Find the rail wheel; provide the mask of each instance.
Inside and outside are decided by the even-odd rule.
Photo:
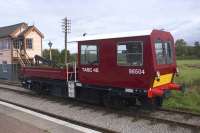
[[[136,98],[130,98],[132,99],[128,99],[128,105],[131,106],[135,106],[137,102],[135,101],[137,101]]]
[[[148,109],[153,110],[161,107],[162,106],[163,98],[161,97],[150,98],[144,97],[145,98],[140,98],[139,100],[141,104],[144,109]]]
[[[38,82],[34,82],[33,90],[35,90],[35,92],[39,95],[43,94],[42,93],[41,84]]]
[[[34,88],[35,92],[39,95],[48,95],[49,93],[48,86],[39,82],[35,82],[34,84]]]
[[[124,98],[118,96],[107,94],[106,93],[103,97],[103,102],[106,107],[116,109],[123,109],[128,106],[128,101]]]
[[[156,103],[155,103],[158,109],[159,108],[162,106],[163,101],[163,97],[156,97],[155,100]]]

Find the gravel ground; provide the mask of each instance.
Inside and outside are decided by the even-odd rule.
[[[73,119],[91,124],[100,126],[102,127],[111,129],[115,131],[126,133],[162,133],[188,133],[199,132],[197,131],[193,131],[190,129],[185,128],[181,127],[177,127],[176,125],[169,125],[161,123],[158,123],[147,120],[141,119],[137,119],[129,117],[123,116],[121,117],[114,113],[110,113],[92,109],[86,107],[74,105],[72,104],[66,104],[59,102],[49,100],[36,97],[31,97],[26,95],[16,94],[18,93],[2,90],[0,90],[0,97],[3,99],[7,100],[35,108],[39,108],[40,110],[47,111],[53,113]]]
[[[55,122],[49,121],[51,120],[44,119],[35,115],[11,108],[4,105],[0,104],[0,133],[83,133],[82,131],[75,129],[71,127],[62,125]]]
[[[0,114],[0,133],[29,133],[27,132],[36,133],[47,133],[46,131],[36,127],[32,125],[26,123],[14,118],[1,113]]]

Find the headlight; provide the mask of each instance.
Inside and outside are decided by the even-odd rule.
[[[180,72],[178,67],[176,67],[176,76],[180,76],[179,75]]]
[[[158,70],[156,73],[156,78],[158,82],[160,79],[160,72]]]

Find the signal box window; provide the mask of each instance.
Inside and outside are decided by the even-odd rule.
[[[99,59],[98,54],[99,56],[98,49],[97,45],[81,45],[81,54],[80,61],[81,59],[81,64],[97,64],[99,63]]]
[[[26,48],[28,49],[32,49],[33,45],[33,39],[29,38],[27,39],[26,40]]]
[[[15,49],[20,49],[22,45],[22,41],[18,40],[14,40],[13,43]]]
[[[130,66],[142,66],[143,64],[143,43],[141,42],[121,42],[123,43],[119,43],[117,47],[117,62],[119,65]]]
[[[172,47],[170,42],[164,42],[166,43],[160,42],[156,42],[155,45],[156,52],[156,56],[157,64],[169,64],[173,63],[173,56]]]

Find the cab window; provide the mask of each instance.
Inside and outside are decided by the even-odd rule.
[[[165,64],[165,53],[164,46],[162,42],[156,42],[155,45],[156,52],[156,56],[157,64]]]
[[[134,41],[132,42],[124,42],[118,43],[117,48],[117,63],[118,65],[129,66],[142,66],[143,64],[143,43],[138,41]]]
[[[98,46],[96,45],[81,45],[80,49],[81,49],[80,63],[84,65],[88,65],[97,64],[99,63],[99,58],[98,54],[99,56],[98,50]]]
[[[156,54],[156,58],[157,64],[169,64],[173,63],[173,57],[172,44],[169,42],[165,42],[157,41],[155,44],[155,48],[156,52],[155,50]]]
[[[166,56],[166,63],[169,64],[173,63],[173,58],[172,45],[170,42],[165,42],[165,46]]]

